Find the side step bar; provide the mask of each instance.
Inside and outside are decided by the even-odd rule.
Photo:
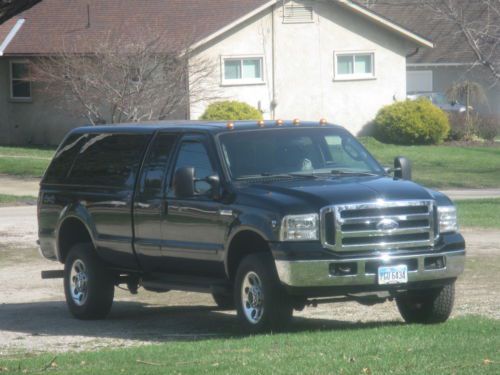
[[[211,293],[230,294],[232,290],[230,284],[227,280],[205,277],[198,277],[179,275],[163,275],[155,274],[153,275],[148,275],[142,278],[140,284],[147,290],[159,292],[163,292],[171,290],[178,290],[205,293]]]
[[[229,294],[232,293],[232,289],[231,285],[227,280],[207,277],[198,277],[179,275],[173,275],[154,274],[143,276],[139,283],[147,290],[158,292],[165,292],[171,290],[177,290],[207,293]],[[41,279],[59,279],[64,277],[64,270],[48,270],[46,271],[41,271]],[[127,280],[123,278],[122,282],[126,282]]]
[[[44,279],[56,279],[63,278],[64,276],[64,271],[62,270],[48,270],[46,271],[41,271],[41,278]]]

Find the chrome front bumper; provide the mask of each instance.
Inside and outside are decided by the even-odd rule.
[[[311,260],[289,261],[275,260],[276,267],[281,283],[293,287],[321,287],[336,286],[377,285],[377,275],[366,270],[366,264],[369,262],[378,262],[389,264],[397,264],[398,261],[416,260],[418,265],[417,270],[408,270],[408,283],[414,282],[455,278],[463,272],[465,261],[465,250],[454,251],[438,253],[430,253],[415,255],[401,255],[397,256],[385,255],[374,257],[344,259],[340,260]],[[356,274],[350,275],[336,276],[331,274],[331,266],[337,264],[343,263],[356,263],[357,269]],[[444,257],[444,267],[437,269],[426,269],[425,262],[426,258],[434,258],[437,257]]]

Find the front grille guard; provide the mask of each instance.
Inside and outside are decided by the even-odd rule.
[[[421,200],[389,201],[380,200],[372,203],[356,203],[327,206],[320,210],[320,233],[322,245],[326,248],[335,251],[342,252],[365,251],[385,251],[421,247],[433,247],[438,235],[435,214],[435,200]],[[371,229],[356,231],[342,231],[342,225],[349,224],[371,225],[384,219],[388,219],[406,223],[419,220],[427,220],[429,225],[383,230]],[[380,209],[425,207],[427,212],[386,215],[364,216],[343,218],[342,213],[347,211]],[[342,241],[347,238],[352,239],[373,238],[380,237],[382,241],[346,245]],[[389,239],[394,236],[406,236],[404,235],[420,237],[416,240],[392,241]],[[334,229],[334,235],[328,232],[333,228],[327,228],[327,215],[333,215]]]

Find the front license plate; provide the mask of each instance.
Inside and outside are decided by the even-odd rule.
[[[407,283],[408,281],[407,265],[396,265],[392,266],[383,266],[378,268],[378,282],[380,285],[391,284],[396,284]]]

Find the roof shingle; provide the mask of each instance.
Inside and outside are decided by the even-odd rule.
[[[145,32],[168,36],[169,40],[185,40],[190,43],[198,41],[240,18],[269,1],[266,0],[104,0],[45,0],[15,17],[27,19],[25,23],[5,52],[6,55],[32,55],[58,53],[66,46],[71,46],[71,52],[85,52],[90,44],[115,32],[119,32],[122,37],[132,38]],[[0,41],[3,33],[15,19],[13,19],[0,26]]]

